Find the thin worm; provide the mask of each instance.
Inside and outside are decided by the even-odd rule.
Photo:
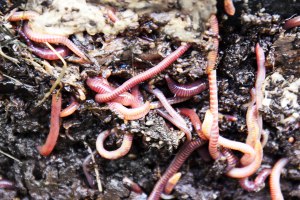
[[[51,115],[50,128],[50,130],[48,136],[44,145],[42,146],[38,146],[37,148],[40,154],[44,156],[48,156],[53,150],[55,146],[59,135],[60,125],[60,115],[62,100],[61,95],[53,94],[52,95]]]
[[[178,84],[167,75],[165,77],[167,84],[171,92],[177,96],[182,97],[191,97],[200,93],[206,89],[207,89],[208,85],[205,81],[201,80],[198,80],[190,84]]]
[[[283,27],[283,28],[287,30],[288,29],[293,28],[299,26],[300,26],[300,16],[296,16],[298,17],[295,17],[286,21]]]
[[[114,23],[118,21],[119,21],[119,20],[115,13],[114,14],[114,10],[113,12],[112,10],[108,8],[107,10],[107,14],[110,20]]]
[[[95,181],[93,177],[90,173],[88,168],[88,164],[89,165],[92,158],[93,154],[89,154],[84,160],[82,165],[83,171],[89,186],[92,188],[94,188],[95,184]]]
[[[198,139],[196,140],[192,141],[187,141],[180,149],[167,169],[163,175],[156,184],[154,188],[148,198],[148,200],[159,200],[162,193],[168,180],[179,170],[182,165],[195,149],[196,149],[203,145],[205,142]]]
[[[133,77],[125,82],[120,86],[117,88],[112,92],[108,94],[100,94],[102,95],[97,98],[101,102],[106,102],[110,101],[114,99],[124,92],[130,89],[136,85],[146,80],[151,78],[159,73],[168,67],[174,62],[182,55],[186,52],[191,45],[189,44],[184,44],[186,45],[182,45],[177,49],[160,62],[160,63],[144,72],[141,73]]]
[[[122,157],[126,155],[129,151],[132,145],[133,135],[134,134],[129,133],[125,133],[123,139],[122,145],[116,150],[111,151],[107,151],[104,147],[104,142],[107,137],[111,134],[111,132],[110,130],[106,130],[98,135],[96,142],[96,148],[98,152],[102,157],[110,160],[114,160]]]
[[[150,102],[148,101],[146,101],[142,106],[134,108],[127,108],[121,104],[116,102],[109,102],[107,103],[110,109],[114,112],[121,118],[125,120],[136,120],[141,118],[145,116],[150,110]]]
[[[39,16],[40,14],[34,11],[20,11],[18,12],[14,12],[10,17],[9,15],[8,21],[13,21],[28,20],[33,19]]]
[[[193,138],[192,137],[190,130],[184,125],[165,112],[159,109],[156,110],[158,114],[169,121],[178,128],[185,133],[186,136],[189,141]]]
[[[202,124],[199,117],[193,109],[184,108],[180,108],[179,111],[179,113],[186,116],[190,119],[193,126],[196,132],[201,139],[206,140],[208,139],[204,134],[202,131]]]
[[[227,165],[225,171],[226,172],[227,172],[234,168],[238,163],[238,159],[233,153],[230,149],[224,148],[221,149],[222,155],[226,158],[227,162]]]
[[[72,115],[80,106],[80,105],[76,100],[72,100],[74,101],[68,106],[60,112],[60,117],[66,117]]]
[[[123,184],[127,186],[130,190],[138,194],[142,194],[144,193],[140,186],[136,183],[134,182],[130,179],[126,177],[124,177],[122,181],[123,181]]]
[[[15,183],[6,179],[0,179],[0,188],[3,189],[11,189],[9,190],[15,189]]]
[[[263,170],[259,172],[259,173],[255,179],[254,181],[250,181],[248,177],[240,179],[239,182],[242,188],[249,192],[253,192],[251,191],[257,192],[261,190],[265,185],[265,179],[270,175],[271,171],[271,169],[263,169]]]
[[[250,145],[250,146],[254,147],[257,140],[258,142],[259,138],[259,134],[257,118],[257,110],[256,105],[254,105],[256,101],[256,93],[255,88],[252,88],[250,92],[251,94],[251,101],[248,106],[246,117],[246,123],[248,131],[248,135],[246,140],[246,144]]]
[[[33,32],[29,27],[28,23],[25,23],[24,28],[24,32],[30,40],[40,43],[48,42],[49,43],[53,43],[58,44],[56,43],[62,44],[66,46],[74,53],[81,58],[87,61],[88,59],[80,49],[66,37],[57,35],[44,34],[40,33]]]
[[[280,175],[282,170],[289,161],[288,158],[280,158],[282,159],[278,160],[274,166],[270,175],[270,191],[272,200],[282,200],[284,199],[281,191],[280,184]]]
[[[170,178],[166,184],[165,188],[164,189],[164,193],[167,194],[171,194],[171,193],[176,185],[180,179],[182,174],[179,172],[176,173]]]
[[[224,6],[225,12],[229,15],[233,16],[235,13],[235,8],[233,3],[232,0],[224,0]]]
[[[173,104],[181,103],[182,102],[186,101],[190,99],[190,97],[170,97],[172,98],[167,98],[167,102],[172,105]],[[150,105],[151,109],[155,109],[163,107],[163,104],[159,101],[154,101],[156,102],[151,102]]]
[[[33,44],[32,43],[24,32],[20,30],[18,30],[19,35],[21,35],[24,39],[26,43],[30,48],[31,52],[38,56],[39,57],[48,60],[57,60],[61,59],[56,55],[57,54],[50,49],[44,48],[36,46]],[[55,50],[56,50],[58,54],[60,54],[63,58],[69,55],[69,49],[65,47],[61,46],[62,47],[56,47]]]

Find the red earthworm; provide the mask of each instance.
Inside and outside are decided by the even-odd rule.
[[[288,162],[289,161],[288,158],[280,158],[282,159],[278,160],[272,169],[272,171],[270,175],[270,179],[269,181],[270,187],[270,191],[272,200],[282,200],[284,199],[281,191],[280,184],[280,175],[282,170]]]
[[[286,21],[283,27],[283,28],[287,30],[288,29],[293,28],[299,26],[300,26],[300,16],[296,16],[298,17],[295,17]]]
[[[100,94],[108,93],[112,92],[115,88],[109,85],[106,79],[98,77],[93,77],[95,78],[88,78],[86,82],[90,89]],[[120,94],[117,98],[113,99],[113,102],[117,102],[123,104],[121,105],[127,106],[138,107],[135,105],[139,104],[133,95],[127,92],[123,92],[125,93]],[[96,95],[95,98],[96,101],[99,102],[98,99],[98,95]]]
[[[257,170],[261,165],[262,160],[263,156],[263,152],[262,147],[260,142],[257,142],[255,145],[255,150],[256,154],[255,159],[252,163],[246,166],[239,168],[234,168],[227,172],[226,175],[233,178],[243,178],[248,177],[255,173]]]
[[[133,87],[138,84],[150,78],[151,78],[162,71],[168,67],[174,62],[182,55],[183,55],[191,45],[189,44],[185,44],[183,45],[182,45],[177,49],[161,61],[160,63],[153,67],[133,77],[125,82],[120,86],[117,88],[112,92],[108,94],[100,94],[102,95],[97,98],[101,102],[106,102],[116,98],[117,96]]]
[[[13,183],[13,182],[6,179],[0,179],[0,188],[3,189],[15,189],[15,183]]]
[[[92,158],[92,157],[95,152],[93,152],[93,154],[89,154],[84,160],[82,165],[83,171],[89,186],[92,188],[94,188],[95,184],[95,181],[93,177],[90,173],[88,168],[88,164],[89,165]]]
[[[233,153],[230,149],[224,148],[221,149],[222,155],[226,158],[227,162],[227,165],[225,171],[226,172],[227,172],[234,168],[238,163],[238,159]]]
[[[13,21],[28,20],[33,19],[39,16],[41,14],[36,13],[38,12],[32,11],[18,11],[20,12],[15,12],[10,15],[8,19],[8,21]]]
[[[164,189],[164,193],[167,194],[171,194],[171,193],[176,185],[180,179],[182,174],[179,172],[176,173],[170,178],[166,184],[165,188]]]
[[[165,187],[166,184],[171,177],[179,170],[182,165],[195,149],[196,149],[203,145],[205,142],[199,139],[197,139],[197,140],[185,142],[183,146],[180,149],[169,166],[165,171],[163,175],[155,185],[155,186],[148,198],[148,200],[158,200]]]
[[[56,43],[62,44],[66,46],[74,53],[81,58],[87,61],[88,59],[80,49],[66,37],[58,35],[54,35],[38,33],[32,31],[29,27],[28,23],[25,23],[24,28],[24,32],[30,40],[40,43],[48,42],[49,43]]]
[[[265,179],[270,175],[271,171],[271,169],[262,169],[257,176],[254,181],[250,181],[248,177],[240,179],[239,182],[242,188],[250,192],[254,191],[257,192],[261,190],[265,185]]]
[[[166,98],[162,92],[158,89],[157,88],[152,90],[148,86],[146,89],[150,92],[154,94],[159,100],[163,105],[166,110],[173,118],[184,126],[187,127],[187,125],[185,121],[174,109],[168,102]]]
[[[122,157],[126,155],[129,151],[132,145],[133,135],[134,134],[129,133],[125,133],[123,139],[122,145],[116,150],[111,151],[107,151],[104,147],[104,142],[107,137],[111,134],[111,132],[110,130],[106,130],[99,134],[96,141],[96,148],[98,152],[102,157],[110,160],[114,160]]]
[[[190,84],[178,84],[167,75],[166,74],[165,78],[168,86],[170,90],[175,96],[184,97],[190,97],[200,93],[206,89],[207,89],[208,86],[207,83],[202,80],[198,80]]]
[[[132,191],[138,194],[140,194],[144,193],[140,186],[136,183],[134,182],[130,179],[126,177],[124,177],[123,180],[124,185],[125,185]]]
[[[209,150],[210,154],[215,160],[219,158],[221,154],[218,148],[219,129],[218,122],[218,95],[217,80],[217,76],[215,68],[217,56],[218,54],[218,47],[219,45],[218,38],[213,38],[214,49],[208,53],[208,56],[207,61],[208,59],[207,69],[209,82],[210,110],[213,116],[213,123],[212,128],[210,133],[209,146]],[[219,34],[218,21],[216,16],[212,15],[209,20],[212,32],[217,36]]]
[[[260,115],[259,111],[262,107],[263,94],[262,90],[262,86],[265,79],[266,74],[265,61],[265,55],[263,50],[260,46],[258,42],[256,45],[256,51],[257,69],[257,74],[255,86],[256,92],[256,101],[258,120],[259,129],[259,133],[260,135],[263,129],[263,123],[261,113]]]
[[[188,100],[189,99],[191,98],[189,97],[170,97],[172,98],[167,98],[168,103],[172,105],[173,104],[175,104],[183,102]],[[163,107],[163,104],[159,101],[154,101],[156,102],[151,102],[150,105],[151,109],[155,109]]]
[[[141,118],[145,116],[150,110],[150,102],[148,101],[147,100],[144,104],[139,107],[133,108],[127,108],[121,104],[116,102],[109,102],[107,103],[109,107],[112,111],[117,113],[119,117],[125,120],[136,120]]]
[[[192,138],[191,132],[190,131],[187,127],[171,116],[165,112],[159,109],[156,110],[159,115],[161,115],[161,116],[169,121],[178,128],[186,134],[187,140],[189,140],[189,142]]]
[[[60,117],[66,117],[71,115],[72,114],[79,108],[80,104],[75,100],[73,100],[72,103],[60,112]]]
[[[229,15],[233,16],[235,13],[235,8],[233,3],[232,0],[224,0],[224,6],[225,12]]]
[[[26,36],[24,32],[20,30],[18,30],[19,34],[22,36],[32,52],[33,53],[41,58],[48,60],[59,60],[60,58],[50,49],[39,47],[32,44],[32,43],[27,36]],[[56,47],[55,50],[56,50],[58,54],[60,54],[63,58],[69,55],[69,49],[65,47],[61,46],[62,47]]]
[[[44,156],[48,156],[51,153],[55,146],[59,135],[60,123],[60,115],[62,100],[61,95],[53,94],[52,95],[51,115],[50,130],[48,136],[44,145],[43,146],[39,146],[37,147],[40,154]]]
[[[179,113],[186,116],[190,119],[193,126],[199,137],[204,140],[205,140],[209,139],[203,134],[202,129],[202,124],[199,117],[193,109],[184,108],[180,108],[179,111]]]

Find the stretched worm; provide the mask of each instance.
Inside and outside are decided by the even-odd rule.
[[[190,119],[193,126],[199,137],[204,140],[205,140],[209,139],[203,134],[202,129],[202,124],[199,117],[193,109],[184,108],[180,108],[179,111],[179,113],[185,116],[189,117],[189,119]]]
[[[205,142],[199,139],[192,141],[187,141],[180,149],[167,169],[163,175],[156,184],[154,188],[148,198],[148,200],[159,200],[162,193],[168,180],[179,170],[182,165],[191,154],[194,150],[205,144]]]
[[[156,110],[158,114],[169,121],[178,128],[185,133],[186,136],[189,141],[193,138],[192,137],[190,130],[184,125],[165,112],[159,109]]]
[[[32,44],[32,43],[24,32],[20,30],[18,30],[19,35],[21,35],[24,39],[27,44],[30,48],[31,52],[38,56],[39,57],[48,60],[57,60],[61,59],[55,54],[55,52],[50,49],[39,47]],[[60,54],[63,58],[69,55],[69,49],[65,47],[61,46],[62,47],[56,47],[55,50],[56,50],[58,54]]]
[[[213,38],[214,48],[214,50],[210,51],[208,54],[208,63],[207,68],[209,83],[209,94],[210,110],[213,116],[213,123],[209,139],[209,150],[210,154],[215,160],[219,158],[221,154],[218,148],[219,129],[218,120],[219,119],[218,114],[218,97],[217,76],[215,68],[214,70],[216,63],[216,61],[218,53],[218,47],[219,43],[217,38]],[[211,27],[212,32],[216,35],[220,34],[219,33],[218,23],[217,19],[215,15],[212,15],[209,20]]]
[[[238,163],[238,159],[233,153],[230,149],[224,148],[221,149],[222,155],[226,158],[227,162],[227,165],[225,171],[227,172],[234,168]]]
[[[282,159],[278,160],[274,166],[270,175],[270,191],[272,200],[282,200],[284,199],[281,191],[280,184],[280,177],[281,171],[289,161],[288,158],[280,158]]]
[[[224,0],[224,6],[225,12],[229,15],[233,16],[235,13],[235,8],[233,3],[232,0]]]
[[[257,192],[261,190],[265,185],[265,179],[270,175],[271,171],[271,169],[263,169],[263,170],[259,172],[259,173],[255,179],[254,181],[250,181],[248,177],[240,179],[239,182],[242,188],[246,190],[247,191],[251,192],[253,191]]]
[[[190,44],[186,44],[181,46],[169,55],[158,64],[155,66],[133,77],[125,82],[120,86],[117,88],[112,92],[108,94],[100,94],[102,95],[98,97],[99,102],[106,102],[110,101],[115,98],[119,95],[133,87],[138,84],[146,80],[151,78],[159,73],[168,67],[174,62],[182,55],[186,52],[191,45]]]
[[[61,95],[53,94],[52,95],[51,115],[50,128],[50,130],[48,136],[44,145],[40,146],[37,147],[38,150],[40,154],[44,156],[48,156],[51,153],[55,146],[59,135],[60,123],[60,115],[62,100]]]
[[[74,53],[81,58],[87,61],[88,59],[80,49],[66,37],[63,36],[46,34],[38,33],[33,32],[29,27],[28,23],[25,23],[24,28],[24,32],[30,40],[40,43],[48,42],[49,43],[62,44],[66,46]]]
[[[253,147],[254,147],[255,143],[259,140],[259,134],[257,118],[257,110],[256,105],[254,105],[256,101],[256,92],[254,88],[252,88],[250,92],[251,94],[251,101],[248,106],[246,117],[246,123],[248,131],[248,135],[246,141],[246,143]]]
[[[80,106],[80,104],[75,100],[73,100],[72,103],[60,112],[60,117],[66,117],[72,115]]]
[[[164,193],[167,194],[171,194],[171,193],[176,185],[180,179],[182,174],[179,172],[176,173],[170,178],[166,184],[165,188],[164,189]]]
[[[195,81],[194,83],[188,84],[178,84],[167,75],[165,77],[167,84],[170,90],[175,96],[184,97],[190,97],[200,93],[206,89],[207,89],[208,86],[207,83],[202,80]]]
[[[6,179],[0,179],[0,188],[3,189],[12,189],[10,190],[15,189],[15,183],[13,183],[13,182]]]
[[[296,16],[298,17],[295,17],[286,21],[283,27],[283,28],[287,30],[288,29],[293,28],[299,26],[300,26],[300,16]]]
[[[28,20],[33,19],[39,16],[39,13],[38,13],[34,11],[18,11],[20,12],[15,12],[10,15],[8,19],[8,21],[13,21]]]
[[[104,147],[104,142],[107,137],[111,134],[111,132],[110,130],[106,130],[98,135],[96,142],[96,148],[98,152],[102,157],[110,160],[114,160],[122,157],[126,155],[129,151],[132,145],[133,135],[134,134],[129,133],[125,133],[123,139],[122,145],[116,150],[111,151],[107,151]]]
[[[109,107],[113,112],[117,113],[119,117],[125,120],[136,120],[141,118],[145,116],[150,110],[150,102],[148,101],[146,101],[142,106],[134,108],[127,108],[121,104],[116,102],[109,102],[107,103]]]
[[[170,97],[172,98],[167,98],[167,102],[172,105],[173,104],[175,104],[183,102],[188,100],[189,99],[191,98],[189,97]],[[151,102],[150,105],[151,109],[155,109],[163,107],[163,104],[159,101],[154,101],[156,102]]]

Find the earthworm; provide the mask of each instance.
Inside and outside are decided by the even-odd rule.
[[[93,77],[95,78],[88,78],[86,82],[90,89],[91,89],[96,92],[100,94],[108,93],[112,92],[115,88],[109,85],[106,79],[98,77]],[[135,97],[131,94],[127,92],[125,92],[121,94],[116,98],[111,101],[116,102],[123,104],[121,105],[127,106],[138,107],[135,105],[140,103],[138,101],[137,103]],[[98,94],[95,97],[95,101],[98,102]]]
[[[190,84],[178,84],[167,75],[165,77],[167,84],[170,90],[175,96],[184,97],[190,97],[200,93],[206,89],[207,89],[207,83],[202,80],[198,80]]]
[[[119,20],[114,11],[108,8],[107,10],[107,14],[110,20],[114,23],[118,21],[119,21]]]
[[[157,88],[153,89],[153,90],[148,87],[146,89],[150,92],[156,96],[163,105],[167,112],[176,120],[184,126],[188,127],[185,121],[176,111],[168,102],[165,96],[162,92],[162,91]]]
[[[257,75],[255,84],[256,96],[256,102],[258,119],[259,133],[260,135],[263,129],[263,125],[262,116],[259,112],[259,111],[262,107],[263,94],[262,87],[263,83],[265,79],[266,74],[265,61],[265,55],[263,50],[260,46],[258,42],[256,45],[256,51],[257,69]]]
[[[229,15],[233,16],[235,13],[235,8],[233,3],[232,0],[224,0],[224,6],[225,12]]]
[[[221,149],[222,155],[226,158],[227,162],[227,165],[225,171],[227,172],[234,168],[238,163],[238,159],[233,153],[230,149],[224,148]]]
[[[278,160],[272,169],[272,171],[270,175],[270,181],[269,179],[270,185],[270,191],[272,200],[282,200],[284,199],[281,191],[280,184],[280,175],[282,170],[289,161],[288,158],[280,158],[282,159]]]
[[[32,52],[33,53],[39,57],[48,60],[59,60],[60,58],[50,49],[39,47],[34,45],[25,34],[23,31],[19,30],[18,31],[19,35],[21,35],[22,36]],[[69,55],[69,49],[65,47],[61,46],[62,47],[56,47],[55,50],[56,50],[58,54],[60,54],[63,58]]]
[[[92,188],[94,188],[95,184],[95,181],[93,177],[90,173],[88,167],[92,158],[93,154],[89,154],[84,160],[82,165],[83,171],[89,186]]]
[[[144,104],[139,107],[133,108],[127,108],[121,104],[116,102],[107,102],[108,105],[110,109],[114,112],[121,118],[125,120],[136,120],[141,118],[145,116],[150,110],[150,102],[148,101],[147,100]]]
[[[218,97],[217,76],[215,68],[214,70],[216,63],[216,61],[218,53],[218,44],[219,46],[218,38],[213,38],[214,49],[208,53],[208,57],[207,59],[208,61],[207,68],[209,83],[209,95],[210,109],[213,116],[213,123],[212,128],[210,133],[209,144],[209,150],[210,154],[215,160],[219,158],[221,154],[218,148],[219,129],[218,120]],[[209,20],[212,32],[217,36],[219,34],[218,21],[216,16],[212,15]]]
[[[72,103],[69,105],[64,109],[60,112],[60,117],[65,117],[69,116],[75,112],[79,107],[80,105],[77,101],[73,99]]]
[[[170,97],[172,98],[167,98],[168,103],[172,105],[173,104],[175,104],[183,102],[188,100],[189,99],[191,98],[189,97]],[[151,102],[150,105],[151,109],[154,109],[163,107],[163,104],[159,101],[154,101],[156,102]]]
[[[156,184],[154,188],[148,198],[148,200],[158,200],[165,187],[165,186],[168,181],[179,169],[193,151],[203,145],[205,142],[200,139],[196,139],[198,140],[191,141],[187,141],[180,149],[169,166],[166,170],[163,175]]]
[[[54,35],[38,33],[32,31],[29,26],[28,23],[25,23],[23,31],[27,36],[29,39],[39,43],[45,43],[43,42],[54,43],[58,44],[56,43],[62,44],[66,46],[74,53],[81,58],[85,60],[89,60],[88,59],[80,49],[66,37],[58,35]]]
[[[0,188],[3,189],[15,189],[15,183],[13,183],[13,182],[6,179],[0,179]]]
[[[39,16],[39,13],[38,13],[34,11],[21,11],[17,12],[14,12],[10,17],[9,15],[8,21],[13,21],[28,20],[33,19]]]
[[[182,55],[186,52],[191,45],[189,44],[185,44],[183,45],[182,45],[177,49],[161,61],[160,63],[153,67],[133,77],[125,82],[120,86],[117,88],[112,92],[108,94],[100,94],[102,95],[98,97],[99,102],[106,102],[116,98],[117,96],[133,87],[138,84],[146,80],[151,78],[162,71],[168,67],[174,62]]]
[[[60,115],[62,100],[61,95],[53,94],[52,95],[51,115],[50,126],[50,130],[48,136],[44,145],[43,146],[39,146],[37,147],[40,154],[44,156],[48,156],[51,153],[55,146],[59,135],[60,123]]]
[[[250,192],[254,191],[257,192],[261,190],[265,185],[265,179],[270,175],[271,171],[271,169],[263,169],[263,170],[259,172],[259,173],[255,179],[254,181],[250,181],[248,177],[240,179],[239,182],[242,188]]]
[[[174,174],[168,181],[165,186],[164,191],[165,194],[171,194],[171,193],[176,185],[180,179],[182,174],[179,172],[178,172]]]
[[[219,113],[219,115],[220,115],[226,120],[231,122],[235,122],[239,119],[238,118],[232,115],[223,114]]]
[[[190,131],[185,125],[181,123],[177,120],[165,112],[159,109],[156,110],[158,114],[169,121],[178,128],[185,133],[186,136],[189,141],[192,139],[192,136]]]
[[[262,160],[263,156],[263,152],[262,147],[260,142],[257,142],[255,145],[255,149],[256,155],[254,161],[250,164],[246,166],[239,168],[234,168],[227,172],[226,175],[233,178],[243,178],[248,177],[255,173],[257,170],[261,165]]]
[[[128,133],[128,132],[124,134],[122,145],[116,150],[111,151],[107,151],[104,147],[104,142],[107,137],[111,134],[111,132],[110,130],[106,130],[99,134],[96,141],[96,148],[98,152],[102,157],[110,160],[114,160],[122,157],[126,155],[129,151],[132,145],[133,135],[134,134]]]
[[[257,107],[258,106],[254,105],[256,101],[256,95],[255,90],[256,89],[252,88],[250,94],[251,92],[251,101],[248,106],[246,117],[246,123],[248,131],[248,135],[246,140],[246,144],[250,145],[250,146],[254,147],[257,140],[258,142],[259,138],[259,130],[257,119]]]
[[[193,109],[184,108],[180,108],[179,111],[179,113],[188,117],[189,117],[194,128],[199,137],[204,140],[207,140],[206,136],[203,134],[202,129],[202,124],[199,117]]]
[[[140,186],[136,183],[132,181],[132,180],[127,177],[124,177],[123,180],[124,185],[125,185],[132,191],[138,194],[140,194],[144,193]]]
[[[144,101],[143,97],[139,89],[139,86],[137,85],[135,86],[131,89],[131,93],[133,96],[135,100],[134,102],[136,102],[131,106],[134,107],[138,107],[142,105]]]
[[[293,28],[299,26],[300,26],[300,16],[296,16],[298,17],[295,17],[286,21],[283,27],[283,28],[287,30],[288,29]]]

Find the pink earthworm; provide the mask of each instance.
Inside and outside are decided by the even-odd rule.
[[[15,189],[15,183],[6,179],[0,179],[0,188],[3,189],[11,189],[9,190]]]
[[[132,191],[138,194],[142,194],[144,193],[140,186],[136,183],[132,181],[132,180],[127,177],[124,177],[122,181],[124,184],[125,185]]]
[[[163,175],[156,184],[154,188],[148,198],[148,200],[156,200],[160,199],[160,195],[161,195],[169,179],[179,170],[182,165],[195,149],[196,149],[203,145],[205,142],[199,139],[192,141],[187,141],[180,149],[169,166],[166,170]]]
[[[29,23],[25,23],[24,28],[24,32],[30,40],[40,43],[48,42],[49,43],[62,44],[66,46],[74,53],[81,58],[87,61],[88,61],[88,59],[80,49],[66,37],[58,35],[45,34],[33,32],[30,28],[28,24]]]
[[[180,108],[179,111],[179,113],[185,116],[189,117],[189,119],[190,119],[193,126],[196,132],[201,139],[205,140],[209,139],[203,134],[202,129],[202,124],[199,117],[193,109],[184,108]]]
[[[188,100],[189,99],[191,98],[189,97],[170,97],[172,98],[167,98],[168,103],[172,105],[173,104],[175,104],[183,102]],[[151,109],[155,109],[163,107],[163,104],[159,101],[154,101],[156,102],[151,102],[150,105]]]
[[[272,171],[270,175],[270,191],[272,200],[282,200],[284,199],[281,191],[280,184],[280,175],[282,170],[289,161],[289,159],[287,158],[280,158],[282,159],[278,160],[272,169]]]
[[[300,16],[296,16],[298,17],[295,17],[286,21],[283,27],[283,28],[287,30],[288,29],[293,28],[299,26],[300,26]]]
[[[108,8],[107,10],[107,14],[110,20],[114,23],[120,20],[118,18],[113,10]]]
[[[201,80],[198,80],[190,84],[178,84],[167,75],[165,77],[167,84],[170,90],[175,96],[184,97],[190,97],[200,93],[206,89],[207,89],[208,85],[205,81]]]
[[[233,16],[235,13],[235,8],[232,0],[224,0],[224,6],[225,12],[229,15]]]
[[[39,146],[37,147],[40,154],[44,156],[48,156],[53,150],[55,146],[59,135],[60,123],[60,115],[62,100],[61,95],[53,94],[52,95],[51,114],[50,130],[46,141],[44,145],[43,146]]]
[[[178,128],[185,133],[186,136],[189,141],[193,138],[192,137],[190,130],[184,125],[165,112],[159,109],[156,110],[158,114],[169,121]]]
[[[8,17],[8,21],[15,21],[26,20],[30,20],[35,18],[39,16],[40,14],[34,11],[18,11],[13,13]]]
[[[231,150],[226,148],[222,148],[221,150],[222,154],[226,159],[227,161],[227,165],[225,171],[226,172],[227,172],[234,168],[238,163],[239,162],[237,157],[235,156]]]
[[[250,192],[254,191],[257,192],[261,190],[265,185],[265,179],[270,175],[271,171],[271,169],[264,169],[260,171],[254,181],[250,181],[248,177],[240,179],[239,182],[242,188]]]
[[[134,107],[138,107],[142,105],[144,101],[143,97],[139,89],[139,86],[137,85],[135,86],[131,89],[131,93],[133,96],[135,100],[134,102],[136,102],[131,106]]]
[[[60,117],[66,117],[72,115],[80,106],[80,105],[73,97],[72,103],[69,105],[64,109],[60,112]]]
[[[168,195],[171,194],[171,193],[176,185],[180,179],[182,174],[179,172],[176,173],[170,178],[166,184],[164,189],[164,193]]]
[[[133,77],[125,82],[120,86],[110,93],[106,94],[100,94],[102,95],[98,97],[99,102],[106,102],[110,101],[114,99],[124,92],[130,89],[136,85],[146,80],[151,78],[159,73],[168,67],[174,62],[182,55],[186,52],[191,45],[189,44],[185,44],[183,45],[182,45],[177,49],[160,62],[160,63],[153,67]]]
[[[125,120],[136,120],[141,118],[145,116],[150,110],[150,102],[148,101],[147,100],[144,104],[139,107],[133,108],[127,108],[121,104],[116,102],[107,102],[108,105],[110,109],[114,112],[121,118]]]
[[[23,31],[19,30],[18,29],[18,33],[22,36],[32,52],[33,53],[39,57],[48,60],[57,60],[61,59],[56,55],[56,53],[50,49],[46,48],[39,47],[34,45],[25,34]],[[61,46],[62,47],[57,47],[55,48],[56,52],[64,58],[65,57],[69,55],[69,51],[70,52],[68,48]]]
[[[122,145],[116,150],[112,151],[107,151],[104,147],[104,142],[107,137],[111,134],[111,132],[110,130],[106,130],[106,131],[100,133],[97,138],[96,144],[96,148],[98,152],[102,157],[110,160],[114,160],[122,157],[126,155],[129,151],[131,149],[133,137],[133,134],[129,133],[125,133],[123,139]]]

